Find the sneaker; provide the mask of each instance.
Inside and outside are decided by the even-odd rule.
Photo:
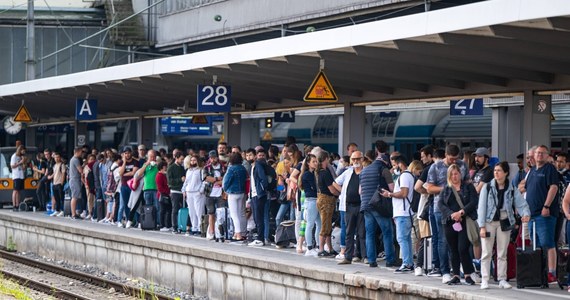
[[[334,250],[330,251],[326,251],[328,252],[330,256],[333,256],[335,257],[340,254]]]
[[[422,267],[416,267],[414,271],[414,275],[417,276],[421,276],[425,273],[424,272]]]
[[[263,242],[259,240],[256,240],[248,244],[248,246],[260,247],[265,245],[264,244]]]
[[[442,277],[442,283],[445,284],[449,283],[452,279],[450,274],[444,274]]]
[[[469,276],[465,277],[465,284],[468,285],[475,285],[475,281],[470,277],[472,276]],[[456,278],[458,277],[453,277]]]
[[[122,228],[123,228],[123,225],[121,221],[117,221],[116,225],[117,223],[117,227]]]
[[[483,280],[481,283],[480,288],[481,289],[489,289],[489,286],[488,281]],[[499,285],[500,287],[500,284]]]
[[[414,272],[413,267],[403,265],[405,266],[402,266],[393,272],[395,274],[404,274]]]
[[[70,216],[70,219],[75,220],[82,220],[82,218],[81,217],[76,215],[77,216]]]
[[[60,217],[64,217],[64,215],[65,215],[63,211],[61,211],[55,216]]]
[[[171,231],[170,228],[164,227],[159,230],[161,232],[170,232]]]
[[[84,218],[84,219],[88,219],[88,220],[92,219],[92,217],[90,214],[85,217]]]
[[[318,252],[318,257],[324,258],[322,257],[328,257],[332,255],[328,252],[323,250],[324,251]]]
[[[446,283],[449,285],[456,285],[461,284],[460,278],[455,276],[452,278],[450,278],[450,280]],[[452,277],[449,274],[444,274],[443,276],[445,279],[446,275],[448,275],[450,277]]]
[[[442,275],[442,274],[439,268],[433,268],[427,275],[427,276],[432,277],[441,277]]]
[[[557,283],[557,278],[553,273],[549,272],[548,275],[548,282],[549,284],[553,283]]]
[[[499,283],[499,287],[505,289],[510,289],[513,287],[505,280],[501,280]]]
[[[61,212],[55,211],[54,212],[49,215],[49,216],[53,217],[58,216],[58,214]]]
[[[379,253],[377,257],[377,258],[381,260],[385,260],[386,256],[384,251],[383,251]]]
[[[99,220],[98,223],[106,223],[107,219],[108,218],[106,218]]]
[[[189,232],[188,230],[185,234],[186,238],[187,237],[191,236],[190,230]]]
[[[369,267],[374,268],[378,267],[378,266],[377,262],[372,262],[374,263],[371,263],[370,262]]]
[[[363,261],[364,264],[370,264],[370,263],[367,258],[364,258]]]
[[[336,264],[341,265],[351,264],[352,262],[346,259],[343,259]]]
[[[84,219],[85,219],[86,215],[87,215],[85,211],[83,211],[80,215],[81,218]]]
[[[335,256],[335,259],[338,260],[345,260],[345,255],[343,254],[339,254]]]
[[[209,240],[213,240],[215,239],[215,235],[213,234],[207,233],[206,237],[208,241]]]
[[[317,249],[313,248],[311,249],[310,249],[305,252],[305,256],[309,256],[316,257],[318,256],[318,252]]]
[[[356,263],[361,262],[362,262],[362,259],[358,257],[353,257],[352,262],[358,262]]]
[[[137,228],[142,230],[142,225],[140,222],[137,227]]]
[[[474,274],[473,272],[470,276],[472,280],[476,283],[481,283],[481,278],[478,274],[474,272]]]
[[[131,221],[127,221],[125,228],[128,229],[132,227],[132,222]]]

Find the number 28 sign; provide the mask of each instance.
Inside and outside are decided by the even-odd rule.
[[[231,107],[230,103],[231,101],[231,86],[225,85],[198,85],[197,92],[197,112],[231,112]]]

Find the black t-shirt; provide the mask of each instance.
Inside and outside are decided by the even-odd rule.
[[[497,188],[498,193],[497,194],[498,201],[497,204],[497,208],[495,214],[493,218],[493,221],[499,221],[500,219],[500,211],[503,207],[504,203],[505,191],[505,189],[499,189]]]
[[[360,205],[361,201],[359,191],[359,186],[360,182],[359,177],[354,171],[348,183],[347,189],[346,192],[346,203],[349,204]]]
[[[480,182],[489,183],[493,178],[493,171],[491,167],[490,166],[486,166],[485,168],[479,170],[474,174],[473,179],[473,183],[476,187]]]
[[[332,175],[328,169],[324,169],[319,171],[318,178],[318,184],[319,192],[326,195],[333,196],[334,196],[330,191],[328,187],[332,185],[334,181]]]

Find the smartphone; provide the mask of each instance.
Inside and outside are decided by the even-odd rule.
[[[486,232],[485,235],[485,237],[489,238],[491,235],[491,233],[490,232]]]

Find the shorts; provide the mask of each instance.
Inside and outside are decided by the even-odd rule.
[[[70,180],[69,182],[69,186],[72,198],[79,199],[81,198],[81,181],[79,180]]]
[[[24,179],[13,179],[14,186],[14,190],[19,191],[23,190],[24,188]]]
[[[541,246],[544,249],[548,249],[555,248],[555,240],[554,235],[557,218],[552,216],[545,217],[541,216],[533,217],[529,223],[529,230],[532,230],[532,223],[535,223],[536,230],[537,246]],[[531,239],[533,235],[531,231]]]
[[[215,215],[216,211],[216,208],[222,207],[226,206],[226,201],[221,198],[223,197],[206,197],[206,213],[209,215]]]

